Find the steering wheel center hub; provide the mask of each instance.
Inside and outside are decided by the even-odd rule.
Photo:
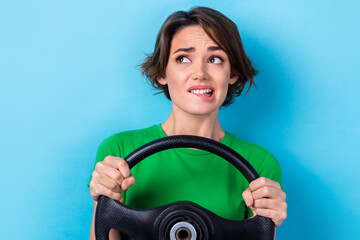
[[[187,222],[178,222],[171,228],[170,233],[170,240],[196,240],[197,235],[195,227],[191,224]]]
[[[190,202],[182,202],[176,205],[173,205],[159,215],[155,223],[155,229],[158,229],[158,234],[157,239],[184,240],[208,239],[211,234],[212,229],[210,220],[207,215],[203,212],[197,207]]]

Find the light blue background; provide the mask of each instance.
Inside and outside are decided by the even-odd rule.
[[[221,111],[221,120],[224,128],[242,138],[259,144],[270,150],[282,164],[284,189],[288,197],[288,218],[277,231],[278,239],[358,239],[360,222],[359,165],[360,153],[360,43],[360,4],[358,0],[339,1],[281,0],[193,1],[43,1],[0,1],[0,104],[1,109],[0,142],[1,173],[0,232],[0,239],[87,239],[92,215],[92,202],[87,185],[92,169],[97,147],[104,138],[118,131],[140,128],[163,122],[170,112],[170,102],[160,95],[154,96],[155,91],[142,79],[137,66],[144,59],[144,54],[152,51],[159,28],[168,15],[177,10],[186,10],[195,5],[210,6],[222,12],[237,23],[247,52],[260,72],[256,79],[258,85],[245,96],[239,97],[235,104]]]

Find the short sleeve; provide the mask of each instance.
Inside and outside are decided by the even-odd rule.
[[[281,186],[282,188],[282,174],[280,165],[276,158],[269,152],[268,153],[262,163],[258,171],[260,176],[263,177],[265,177],[273,180],[279,183]]]
[[[94,165],[93,170],[95,169],[95,165],[99,162],[103,161],[106,156],[113,156],[120,157],[120,148],[118,138],[116,135],[113,135],[109,137],[102,141],[98,148]],[[88,187],[91,180],[91,176],[90,179],[88,183]]]

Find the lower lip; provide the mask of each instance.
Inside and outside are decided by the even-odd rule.
[[[215,97],[215,93],[213,92],[211,96],[208,96],[204,94],[200,94],[192,93],[192,94],[197,96],[203,100],[208,102],[212,102],[213,101]]]

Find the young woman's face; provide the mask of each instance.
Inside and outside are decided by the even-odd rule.
[[[189,26],[184,28],[174,35],[171,44],[170,52],[165,74],[165,78],[158,78],[159,83],[168,85],[169,93],[173,104],[173,108],[190,114],[199,115],[204,115],[213,113],[217,111],[224,101],[227,94],[229,84],[234,84],[238,77],[236,76],[231,76],[231,69],[229,60],[227,55],[205,32],[200,26]]]

